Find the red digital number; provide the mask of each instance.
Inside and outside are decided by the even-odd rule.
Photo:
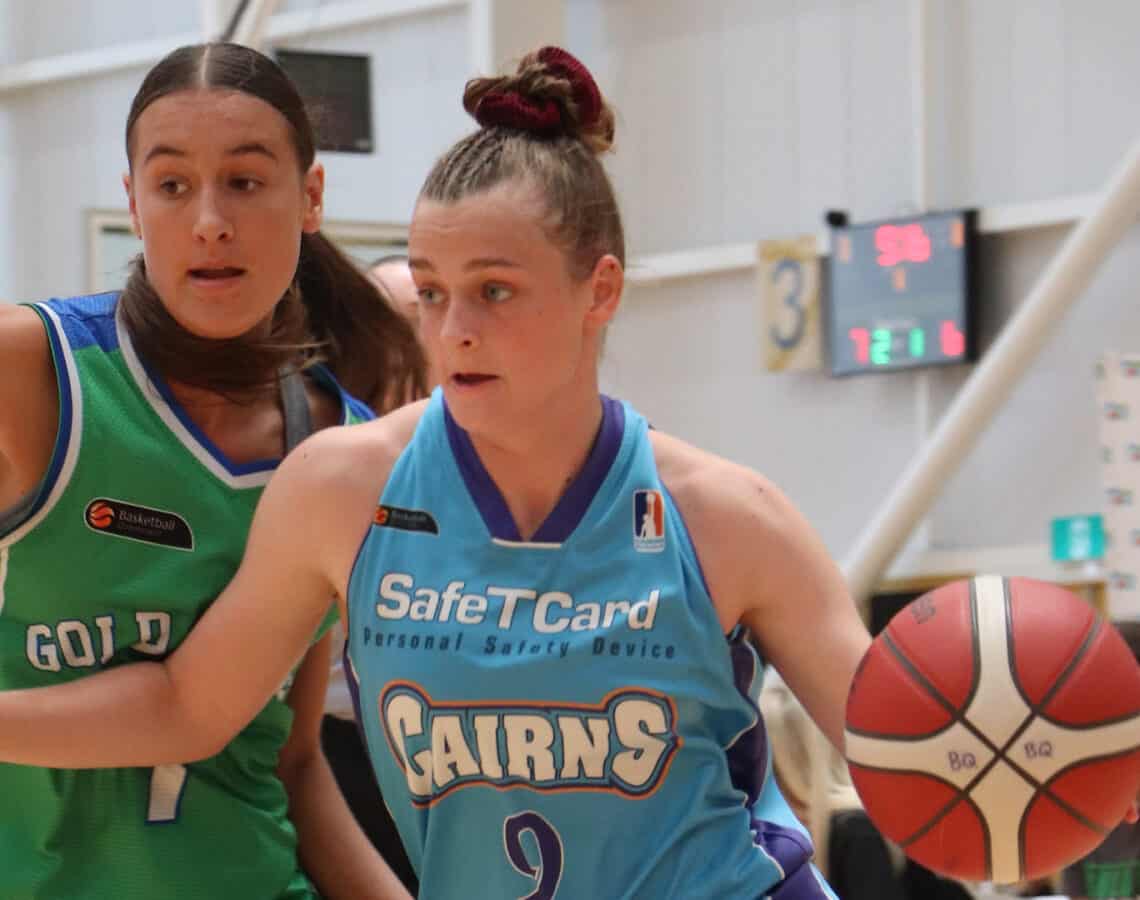
[[[889,225],[879,226],[875,232],[875,245],[879,254],[877,260],[880,267],[891,268],[903,262],[920,263],[929,261],[931,254],[931,241],[921,224],[913,223],[901,226]]]
[[[855,355],[856,361],[862,364],[867,364],[869,361],[869,353],[870,335],[868,329],[860,327],[850,328],[848,333],[849,337],[855,346]]]
[[[965,335],[958,329],[952,320],[943,320],[940,326],[939,337],[941,350],[944,356],[951,358],[962,357],[965,353]]]

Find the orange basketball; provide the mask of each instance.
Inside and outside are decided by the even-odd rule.
[[[1140,789],[1140,664],[1118,632],[1081,598],[1055,585],[1024,578],[982,576],[947,584],[916,599],[894,617],[868,650],[853,680],[846,711],[846,753],[854,784],[873,823],[912,858],[933,870],[962,879],[1006,883],[1052,873],[1086,855],[1120,822]]]

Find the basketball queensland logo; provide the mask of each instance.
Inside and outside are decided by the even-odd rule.
[[[662,552],[665,547],[665,532],[664,503],[662,493],[657,490],[636,490],[633,496],[633,541],[635,549],[639,552]]]
[[[106,498],[96,498],[89,502],[84,511],[84,522],[92,530],[98,533],[183,551],[192,551],[194,547],[193,534],[187,521],[178,514]]]
[[[374,516],[373,524],[378,527],[386,527],[405,531],[420,532],[435,535],[439,535],[439,526],[434,517],[428,511],[408,509],[382,504],[377,507]]]
[[[115,511],[110,505],[102,501],[96,501],[90,504],[86,512],[86,517],[89,525],[95,529],[102,530],[109,528],[114,521],[115,517]]]

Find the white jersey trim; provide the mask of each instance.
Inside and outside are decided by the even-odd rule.
[[[557,550],[562,548],[562,543],[548,542],[512,541],[500,538],[492,538],[492,543],[504,547],[514,549],[528,549]]]

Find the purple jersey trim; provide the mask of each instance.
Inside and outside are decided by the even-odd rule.
[[[601,399],[603,410],[602,423],[583,467],[545,520],[529,541],[539,543],[560,543],[569,537],[582,519],[615,460],[621,445],[625,427],[624,408],[620,402],[603,395]],[[444,412],[446,430],[451,450],[469,493],[492,537],[513,542],[522,542],[522,537],[501,493],[479,458],[468,434],[453,419],[444,403]]]
[[[747,642],[747,629],[736,628],[727,640],[736,686],[742,695],[756,711],[756,723],[741,735],[725,752],[731,780],[735,787],[745,793],[749,808],[755,805],[763,788],[768,768],[768,744],[766,731],[761,714],[751,698],[751,693],[757,673],[757,657]]]
[[[823,886],[819,878],[810,864],[801,861],[797,863],[799,867],[793,871],[771,891],[765,895],[764,900],[834,900],[833,896]],[[788,837],[792,834],[785,829],[780,830],[787,832]],[[795,835],[802,840],[800,835]]]
[[[354,720],[363,743],[367,745],[363,722],[362,708],[360,698],[360,689],[351,660],[349,649],[349,643],[347,635],[342,650],[342,669],[346,685],[349,691],[354,710]]]

